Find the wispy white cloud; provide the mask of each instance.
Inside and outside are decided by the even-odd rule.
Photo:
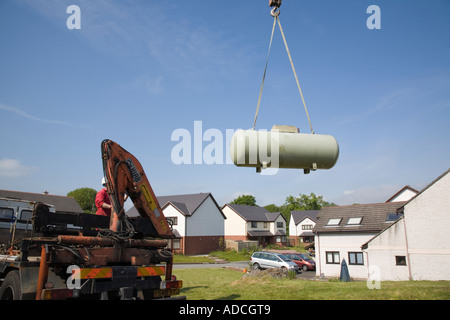
[[[168,2],[150,4],[145,1],[128,0],[118,1],[96,0],[78,0],[77,4],[81,10],[81,30],[71,32],[85,39],[95,49],[105,54],[138,60],[145,64],[149,63],[175,75],[179,79],[190,81],[192,85],[196,85],[194,79],[202,78],[217,79],[235,73],[245,74],[245,67],[251,60],[247,46],[242,45],[236,46],[236,38],[232,37],[223,30],[208,27],[181,14],[182,9],[177,8],[180,4]],[[65,21],[69,16],[64,9],[74,1],[62,0],[20,0],[23,5],[30,8],[54,23],[65,26]]]
[[[447,111],[450,105],[450,71],[443,71],[442,73],[436,74],[431,74],[426,77],[420,78],[407,79],[393,84],[387,89],[377,89],[377,91],[369,92],[366,95],[371,95],[375,92],[379,92],[370,103],[357,109],[351,109],[351,113],[345,114],[339,114],[339,118],[333,119],[333,127],[342,127],[357,123],[364,123],[373,118],[377,117],[392,118],[404,117],[410,115],[418,115],[418,117],[422,117],[430,111],[436,111],[438,112]]]
[[[414,90],[411,88],[401,88],[397,90],[392,92],[391,92],[380,98],[374,109],[375,112],[390,110],[399,107],[403,107],[407,106],[408,102],[413,94],[414,94]]]
[[[46,123],[52,124],[67,125],[72,126],[74,125],[66,121],[47,119],[45,118],[41,118],[30,114],[18,108],[13,107],[5,105],[1,103],[0,104],[0,110],[6,111],[31,120]]]
[[[371,203],[377,203],[384,202],[402,188],[400,186],[392,185],[384,185],[380,186],[372,186],[362,187],[357,189],[351,190],[345,190],[342,195],[334,201],[340,205],[350,205],[356,203],[362,204]]]
[[[164,92],[163,80],[163,76],[151,77],[148,75],[142,75],[137,77],[132,81],[131,85],[139,88],[143,88],[149,93],[153,95],[155,95],[160,94]]]
[[[15,114],[19,116],[33,121],[57,125],[68,126],[83,129],[94,130],[93,128],[85,126],[72,123],[67,121],[61,120],[44,118],[33,115],[15,107],[5,105],[1,103],[0,104],[0,110]]]
[[[38,167],[27,166],[22,164],[21,161],[14,159],[6,158],[2,158],[4,159],[0,159],[0,177],[11,178],[13,178],[27,175],[36,170],[37,168]]]

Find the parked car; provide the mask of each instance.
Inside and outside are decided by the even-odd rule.
[[[287,269],[288,271],[292,270],[298,273],[299,269],[298,265],[291,260],[286,256],[282,254],[277,253],[265,252],[255,252],[251,257],[250,263],[253,269],[281,268]]]
[[[307,255],[299,253],[294,253],[292,254],[286,254],[286,256],[298,265],[298,267],[305,271],[310,270],[315,270],[316,268],[315,261],[309,258]]]

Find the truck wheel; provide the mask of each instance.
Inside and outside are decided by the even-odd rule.
[[[14,271],[10,271],[6,276],[0,288],[0,300],[21,300],[22,298],[21,285],[19,271],[15,270]]]

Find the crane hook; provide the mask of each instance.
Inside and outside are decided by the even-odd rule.
[[[278,7],[274,7],[271,11],[271,13],[270,11],[271,16],[275,17],[279,16],[280,12],[280,11]]]
[[[272,7],[273,7],[270,14],[274,17],[277,17],[280,13],[279,9],[281,5],[282,0],[270,0],[269,2],[269,6]]]

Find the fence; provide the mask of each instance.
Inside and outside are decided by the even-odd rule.
[[[226,240],[226,248],[232,250],[240,251],[244,249],[250,250],[248,249],[252,248],[257,248],[258,246],[258,241],[237,240]]]

